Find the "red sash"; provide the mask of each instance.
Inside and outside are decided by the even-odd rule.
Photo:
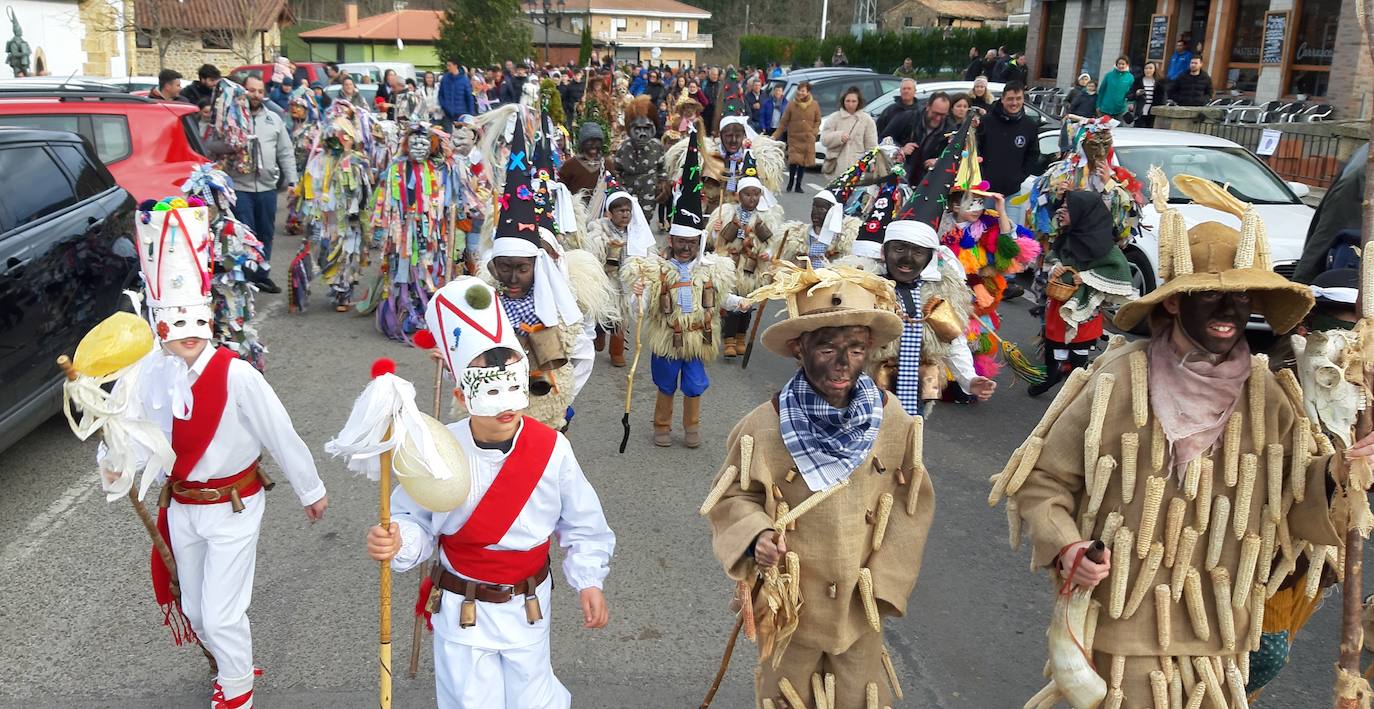
[[[463,527],[454,534],[441,536],[439,541],[452,568],[461,576],[498,584],[515,584],[536,574],[548,561],[549,541],[527,551],[493,550],[486,547],[499,543],[527,503],[548,466],[557,438],[554,430],[526,416],[520,436],[490,488],[486,491]]]

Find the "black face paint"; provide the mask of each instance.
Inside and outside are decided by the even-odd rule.
[[[738,193],[739,204],[741,209],[752,212],[756,210],[761,199],[762,193],[757,187],[748,187]]]
[[[669,249],[671,257],[680,263],[687,263],[695,259],[698,255],[700,244],[700,237],[674,236],[670,236],[669,241]]]
[[[1251,296],[1247,293],[1231,293],[1211,291],[1182,294],[1178,301],[1178,320],[1185,333],[1208,352],[1215,355],[1226,355],[1244,336],[1245,326],[1252,312]]]
[[[869,329],[863,326],[830,327],[803,334],[798,341],[799,358],[805,377],[815,391],[834,407],[841,408],[847,407],[854,387],[866,364],[871,337]]]
[[[535,278],[535,257],[497,256],[491,260],[490,268],[499,285],[499,289],[503,295],[513,298],[522,298],[528,295],[532,290]]]
[[[739,151],[743,146],[744,139],[746,135],[745,129],[741,126],[737,124],[732,124],[720,130],[720,136],[722,151],[728,154],[732,154]]]
[[[817,198],[813,200],[810,213],[811,222],[813,227],[818,230],[822,227],[826,216],[833,204],[825,200]]]
[[[590,159],[594,159],[600,157],[603,145],[602,139],[598,138],[590,138],[582,143],[581,148],[584,156]]]
[[[888,276],[898,283],[909,284],[917,280],[932,258],[934,250],[928,247],[922,247],[907,242],[893,241],[883,245],[882,253]]]

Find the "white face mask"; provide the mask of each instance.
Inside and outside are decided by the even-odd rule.
[[[529,365],[526,359],[522,358],[517,362],[508,364],[504,367],[470,367],[463,370],[459,384],[468,411],[475,416],[496,416],[509,411],[520,411],[528,407]]]
[[[155,323],[155,331],[160,339],[165,342],[188,338],[212,339],[213,309],[208,305],[194,305],[196,306],[155,308],[153,312]]]

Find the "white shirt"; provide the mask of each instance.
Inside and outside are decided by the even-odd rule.
[[[295,431],[289,416],[276,394],[260,373],[245,361],[235,358],[228,364],[227,397],[223,414],[215,433],[204,454],[187,475],[188,481],[201,482],[235,475],[257,460],[265,447],[281,468],[303,506],[312,504],[325,496],[325,486],[319,476],[310,450]],[[174,409],[184,408],[176,399],[185,401],[193,413],[194,404],[189,387],[198,378],[215,354],[216,348],[207,346],[195,363],[188,369],[180,358],[167,353],[159,347],[140,361],[139,395],[130,398],[131,414],[135,417],[151,421],[161,428],[170,442]],[[151,471],[162,481],[169,471]],[[97,456],[98,461],[104,460],[105,450],[102,443]],[[140,457],[146,460],[147,451],[140,451]]]
[[[598,496],[583,473],[566,438],[559,433],[547,467],[526,504],[500,542],[489,549],[523,551],[532,549],[554,537],[565,552],[562,568],[568,584],[576,590],[603,586],[616,540],[607,523]],[[436,513],[419,506],[399,485],[392,494],[392,520],[397,523],[403,545],[391,563],[394,571],[405,572],[433,556],[438,546],[438,536],[454,534],[464,526],[481,498],[493,483],[510,453],[478,447],[472,437],[469,418],[447,426],[468,456],[472,482],[467,501],[451,512]],[[539,592],[545,620],[531,626],[526,620],[521,597],[504,604],[477,603],[477,625],[464,629],[457,624],[462,597],[445,592],[440,611],[433,619],[435,630],[454,642],[491,649],[505,649],[526,646],[541,639],[548,630],[548,580]],[[445,568],[456,573],[443,553],[438,555]],[[511,446],[518,445],[520,431]]]

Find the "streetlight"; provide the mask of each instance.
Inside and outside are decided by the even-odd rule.
[[[393,9],[397,17],[397,30],[396,45],[398,52],[404,50],[404,45],[400,35],[401,31],[401,14],[406,8],[408,3],[403,0],[397,0],[393,2]]]
[[[566,13],[566,0],[526,0],[527,11],[531,20],[540,23],[544,28],[544,44],[545,54],[544,59],[545,63],[550,62],[549,27],[554,21],[555,16],[561,16]]]

